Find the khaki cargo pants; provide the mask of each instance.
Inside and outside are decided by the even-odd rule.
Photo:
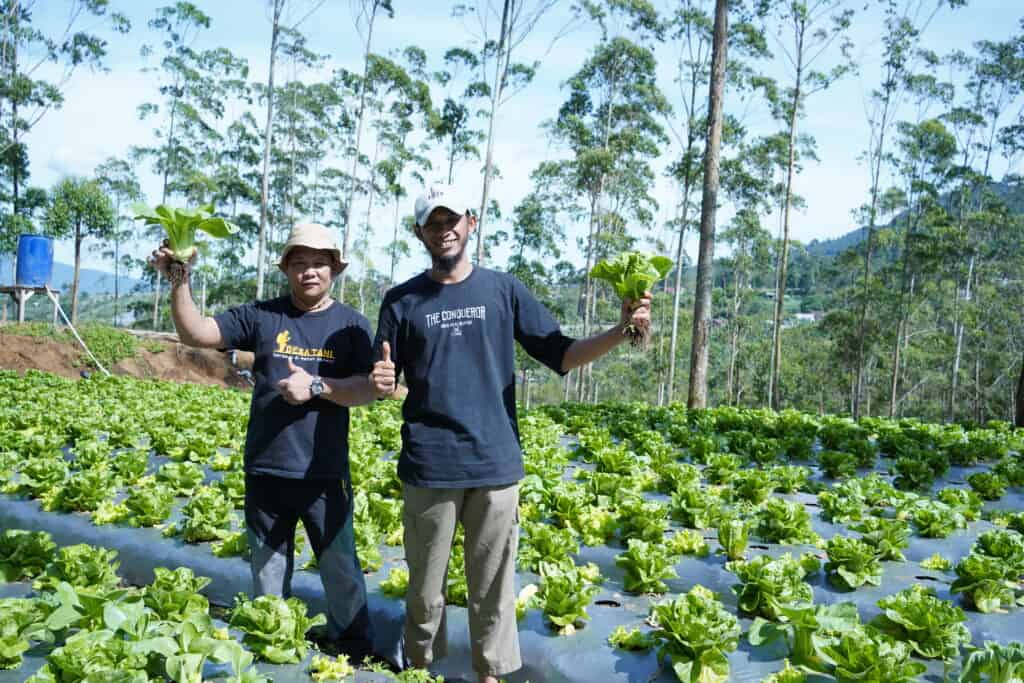
[[[502,676],[522,668],[515,610],[515,567],[519,530],[518,507],[518,485],[464,489],[433,489],[406,485],[404,489],[404,544],[410,576],[407,598],[404,638],[405,655],[409,664],[424,668],[447,653],[447,642],[444,591],[447,581],[447,569],[457,522],[462,522],[465,532],[465,558],[468,595],[469,622],[473,667],[479,675]]]

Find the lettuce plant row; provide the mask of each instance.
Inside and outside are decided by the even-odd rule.
[[[745,637],[755,648],[775,640],[787,643],[788,662],[779,662],[778,680],[798,680],[809,672],[846,680],[918,680],[928,658],[979,673],[1015,660],[1015,643],[972,643],[965,624],[972,610],[1021,618],[1024,601],[1024,511],[993,503],[1019,494],[1024,481],[1024,433],[998,421],[977,428],[875,418],[860,419],[724,407],[704,410],[620,404],[545,406],[519,415],[526,476],[520,487],[520,616],[537,609],[551,629],[565,637],[592,626],[589,608],[600,591],[635,593],[651,604],[647,622],[609,634],[612,646],[651,652],[682,680],[729,680],[729,656]],[[157,527],[189,544],[209,544],[218,557],[246,556],[248,549],[238,512],[244,500],[241,453],[249,396],[238,391],[114,377],[72,381],[33,371],[23,376],[0,370],[0,481],[5,495],[36,499],[44,509],[91,516],[94,523]],[[104,631],[114,634],[72,640],[70,654],[82,649],[124,662],[135,649],[116,643],[126,639],[76,587],[86,580],[120,605],[115,560],[101,549],[53,548],[44,537],[8,531],[0,539],[0,580],[35,580],[40,596],[73,590],[90,620],[54,638]],[[398,405],[379,403],[353,412],[350,441],[356,542],[364,568],[372,574],[385,568],[380,546],[403,543],[401,491],[393,454],[401,447]],[[964,557],[935,556],[920,565],[949,583],[953,601],[926,590],[888,591],[878,604],[884,615],[865,624],[853,603],[818,604],[811,584],[820,571],[840,591],[885,585],[885,566],[902,561],[913,538],[943,539],[973,526],[988,528]],[[159,576],[143,605],[153,622],[190,622],[190,643],[162,641],[143,660],[163,657],[165,678],[184,680],[194,661],[193,654],[224,661],[236,655],[203,639],[218,640],[203,624],[202,581],[176,570]],[[303,633],[314,621],[297,602],[268,604],[240,598],[230,622],[243,631],[241,650],[258,659],[288,661],[306,656]],[[17,661],[19,647],[48,638],[25,603],[10,604],[11,624],[0,642],[0,661]],[[680,565],[684,557],[709,564],[733,581],[732,594],[717,595],[689,580]],[[468,598],[460,529],[452,555],[446,590],[448,604],[465,605]],[[381,594],[400,600],[409,579],[403,567],[390,566]],[[614,563],[602,567],[582,561],[589,547],[614,548]],[[815,514],[839,530],[822,538],[815,530]],[[790,546],[769,554],[764,544]],[[176,506],[181,520],[167,524]],[[169,637],[154,626],[153,639]]]

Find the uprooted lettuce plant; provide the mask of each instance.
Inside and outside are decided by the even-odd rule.
[[[176,260],[171,263],[168,269],[168,279],[174,284],[182,283],[187,273],[187,264],[197,252],[197,232],[202,231],[216,238],[226,238],[238,232],[239,227],[222,218],[214,216],[214,207],[210,204],[193,209],[176,208],[161,204],[153,209],[139,202],[132,207],[135,214],[135,220],[144,221],[146,225],[161,225],[166,231],[168,245]]]
[[[625,252],[612,259],[605,259],[596,264],[590,273],[590,278],[604,281],[611,285],[618,296],[622,299],[639,300],[656,283],[666,277],[673,267],[673,262],[664,256],[653,256],[636,252]],[[625,331],[634,347],[645,349],[649,346],[651,333],[649,325],[641,327],[629,325]]]

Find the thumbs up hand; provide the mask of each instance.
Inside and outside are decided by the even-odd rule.
[[[397,385],[395,366],[391,359],[391,353],[390,344],[385,341],[382,346],[382,359],[375,363],[368,379],[377,397],[382,398],[389,396],[394,393]]]
[[[288,365],[289,376],[277,382],[277,387],[285,401],[292,405],[300,405],[313,398],[310,389],[313,377],[302,368],[298,366],[289,358]]]

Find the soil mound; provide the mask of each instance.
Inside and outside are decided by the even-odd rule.
[[[174,334],[140,334],[141,339],[134,357],[123,359],[107,369],[113,374],[200,384],[213,384],[247,389],[250,385],[232,364],[229,353],[189,347],[180,343]],[[96,371],[89,363],[86,353],[77,343],[47,337],[19,335],[16,325],[0,326],[0,369],[12,369],[22,372],[28,369],[36,369],[74,378]],[[243,367],[251,366],[251,359],[240,353],[237,363]]]

